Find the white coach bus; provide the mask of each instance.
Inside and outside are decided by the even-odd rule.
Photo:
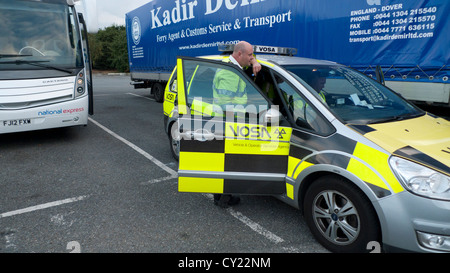
[[[74,0],[0,0],[0,134],[88,124],[88,115],[93,113],[92,74],[87,38],[87,29],[82,14],[76,13]]]

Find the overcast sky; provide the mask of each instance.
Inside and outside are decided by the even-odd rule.
[[[86,16],[86,20],[88,25],[89,31],[93,31],[94,28],[102,29],[106,27],[110,26],[114,24],[119,25],[125,25],[125,14],[130,11],[135,9],[153,0],[82,0],[83,2]]]

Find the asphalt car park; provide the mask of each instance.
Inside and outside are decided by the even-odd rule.
[[[116,76],[94,75],[95,113],[90,119],[89,126],[0,135],[0,185],[2,192],[0,199],[0,253],[59,253],[72,252],[95,253],[101,252],[120,253],[213,253],[221,252],[258,253],[314,253],[327,251],[314,240],[299,211],[274,198],[265,196],[244,196],[239,205],[226,209],[214,206],[211,195],[178,193],[176,175],[177,163],[172,157],[168,141],[164,131],[162,104],[154,101],[147,90],[133,90],[128,76]]]
[[[162,104],[154,101],[147,90],[134,90],[130,84],[128,76],[114,76],[96,75],[94,79],[95,95],[95,113],[87,127],[78,127],[0,135],[0,189],[0,253],[63,253],[72,252],[95,253],[222,253],[323,253],[327,251],[314,240],[299,211],[274,198],[265,196],[244,196],[239,205],[226,209],[213,206],[212,195],[178,193],[176,175],[177,163],[172,157],[168,141],[164,131]]]

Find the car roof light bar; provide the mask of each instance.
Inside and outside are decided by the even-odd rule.
[[[297,54],[297,49],[295,48],[281,47],[271,46],[253,45],[254,53],[272,54],[279,55],[292,56]],[[218,46],[218,50],[224,53],[229,53],[233,52],[235,44],[221,44]]]

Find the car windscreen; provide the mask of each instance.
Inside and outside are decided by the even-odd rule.
[[[411,118],[419,116],[425,113],[413,105],[388,88],[359,72],[347,67],[339,65],[290,65],[284,67],[297,77],[302,79],[298,81],[303,85],[311,92],[323,98],[324,103],[338,118],[346,123],[353,124],[368,124],[386,122]]]

